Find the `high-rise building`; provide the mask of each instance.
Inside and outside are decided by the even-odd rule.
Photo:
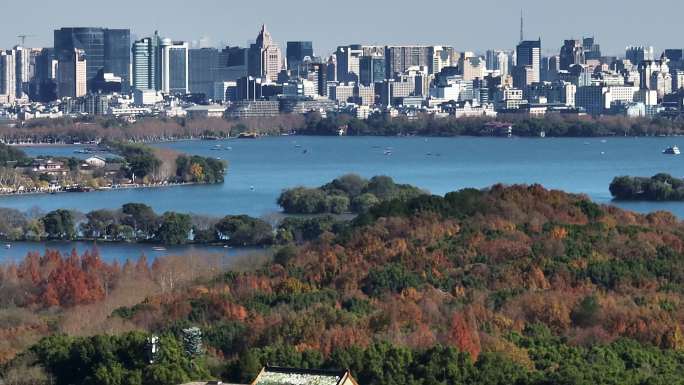
[[[221,82],[234,81],[248,75],[248,49],[240,47],[226,47],[219,52],[218,65],[216,71],[216,82]]]
[[[540,81],[541,55],[541,39],[537,40],[529,41],[521,41],[516,48],[516,72],[514,78],[514,86],[520,88]]]
[[[309,60],[314,57],[313,47],[313,43],[310,41],[287,41],[286,51],[287,67],[290,70],[296,70],[308,56]]]
[[[382,83],[385,79],[386,69],[385,58],[381,56],[362,56],[359,60],[360,84],[366,86],[370,86],[376,83]]]
[[[248,57],[248,75],[258,77],[272,81],[277,81],[278,75],[283,68],[282,57],[282,53],[280,47],[272,41],[272,38],[265,25],[262,25],[259,35],[257,36],[256,43],[250,46]]]
[[[560,70],[568,70],[572,65],[585,63],[584,49],[582,43],[578,40],[569,39],[571,40],[565,40],[563,45],[560,50]]]
[[[213,98],[214,88],[214,82],[217,81],[217,70],[219,62],[219,51],[214,48],[200,48],[198,49],[190,49],[189,54],[189,91],[194,94],[203,94],[208,98]]]
[[[582,44],[585,56],[585,60],[599,60],[602,56],[601,52],[600,45],[596,43],[594,37],[590,37],[588,38],[583,38]]]
[[[392,78],[398,74],[402,73],[410,67],[419,66],[424,66],[428,68],[430,73],[434,74],[433,63],[433,56],[435,50],[435,46],[387,46],[385,50],[385,56],[387,68],[386,78]]]
[[[650,61],[655,60],[654,48],[651,46],[628,46],[626,49],[625,58],[629,60],[632,64],[636,66],[645,61]]]
[[[16,72],[15,76],[16,88],[16,98],[19,99],[27,98],[29,91],[29,84],[34,75],[35,69],[35,59],[36,55],[32,49],[19,46],[14,47]]]
[[[486,61],[487,69],[493,71],[499,71],[500,76],[506,76],[509,72],[509,55],[505,51],[499,50],[488,50],[486,53]]]
[[[161,40],[160,48],[161,54],[160,67],[161,65],[161,91],[167,94],[186,94],[189,90],[189,46],[188,42],[176,41],[166,38]]]
[[[358,82],[360,75],[360,59],[363,55],[363,47],[360,45],[351,45],[347,46],[339,46],[335,52],[336,64],[336,75],[337,81],[342,83],[351,82]]]
[[[102,77],[102,73],[110,73],[122,79],[122,85],[130,85],[131,50],[130,31],[126,29],[82,28],[63,28],[54,32],[54,42],[55,54],[59,62],[70,62],[73,58],[74,49],[82,50],[87,58],[87,79],[89,91],[97,91],[97,77]]]
[[[160,40],[159,35],[155,32],[154,36],[141,39],[133,43],[132,50],[133,89],[142,90],[161,90],[160,53],[159,48]]]
[[[126,29],[106,29],[104,35],[104,73],[109,73],[121,78],[122,92],[126,94],[130,92],[131,77],[130,73],[131,67],[131,43],[130,30]]]
[[[439,73],[442,69],[446,67],[455,66],[458,58],[454,51],[453,47],[441,46],[434,46],[433,49],[433,55],[432,64],[430,68],[431,74],[435,74]]]
[[[476,79],[483,79],[485,75],[486,69],[486,63],[483,59],[478,56],[464,56],[459,60],[459,68],[463,77],[464,81],[472,81]]]
[[[682,49],[666,49],[663,55],[669,60],[674,62],[677,61],[682,61],[684,58],[684,50]]]
[[[36,55],[35,66],[35,73],[30,85],[30,99],[33,100],[43,102],[49,102],[55,100],[57,97],[57,85],[56,83],[58,63],[55,57],[53,48],[44,48]]]
[[[5,103],[13,103],[16,97],[16,53],[12,50],[5,51],[0,51],[0,104]]]
[[[59,97],[80,97],[87,94],[87,59],[85,51],[76,48],[72,50],[70,59],[63,55],[58,65],[57,82],[57,92]]]

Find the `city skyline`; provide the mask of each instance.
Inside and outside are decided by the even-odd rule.
[[[155,30],[175,40],[203,42],[205,46],[249,45],[262,22],[267,24],[277,44],[284,48],[287,41],[312,40],[317,55],[327,55],[333,52],[336,46],[355,43],[369,44],[444,44],[481,53],[490,48],[513,49],[518,41],[520,11],[522,7],[525,17],[525,39],[543,38],[542,53],[556,52],[565,39],[595,36],[605,54],[622,55],[627,45],[654,45],[657,51],[684,46],[670,30],[676,22],[677,9],[684,10],[684,5],[666,0],[663,8],[673,12],[663,12],[658,18],[644,19],[641,14],[630,11],[633,1],[623,2],[620,7],[583,0],[575,1],[572,7],[555,5],[535,0],[526,0],[514,3],[497,1],[494,8],[500,12],[493,14],[475,4],[439,4],[440,13],[427,8],[423,19],[417,18],[413,8],[399,4],[387,5],[350,0],[344,8],[321,9],[314,1],[305,0],[295,9],[279,2],[265,1],[257,5],[244,3],[228,5],[215,0],[195,1],[177,0],[145,3],[123,0],[116,5],[121,12],[90,11],[92,5],[84,0],[72,0],[70,11],[79,8],[79,12],[65,12],[58,4],[40,0],[29,14],[20,5],[11,3],[2,6],[12,16],[0,23],[0,47],[9,48],[20,43],[19,35],[28,35],[25,45],[29,47],[48,47],[52,45],[52,30],[67,26],[86,26],[110,28],[130,28],[134,37],[151,36]],[[269,10],[266,15],[262,10],[266,3]],[[630,28],[614,28],[617,26],[634,26]],[[471,17],[479,12],[482,17]]]

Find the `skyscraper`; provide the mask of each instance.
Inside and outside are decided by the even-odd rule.
[[[87,94],[87,61],[85,51],[74,47],[69,58],[63,55],[58,65],[57,82],[57,92],[59,97],[80,97]]]
[[[287,41],[286,51],[287,67],[290,70],[296,70],[300,64],[304,61],[305,58],[313,58],[314,55],[313,50],[313,43],[310,41]]]
[[[86,77],[89,91],[96,91],[96,78],[104,73],[111,73],[122,79],[122,84],[130,84],[130,65],[131,61],[130,38],[130,29],[78,28],[63,28],[54,32],[54,42],[55,54],[59,62],[69,63],[73,58],[74,49],[82,50],[87,59]]]
[[[282,68],[282,53],[280,47],[273,43],[272,38],[265,25],[262,25],[260,32],[255,43],[250,46],[248,64],[249,70],[248,72],[250,76],[258,77],[272,81],[276,81]]]
[[[521,41],[516,48],[516,72],[514,78],[514,83],[516,87],[522,87],[540,81],[541,55],[541,39],[537,40],[529,41]]]
[[[342,82],[358,82],[360,73],[359,67],[360,63],[360,57],[363,56],[363,49],[361,45],[355,45],[343,46],[339,46],[335,52],[336,66],[336,73],[337,81]]]
[[[433,64],[433,59],[435,48],[434,46],[419,46],[413,45],[411,46],[387,46],[385,50],[385,55],[387,70],[386,75],[388,79],[404,72],[410,67],[417,66],[424,66],[429,69],[429,73],[434,73]]]
[[[133,88],[139,90],[161,90],[160,57],[159,47],[160,39],[156,31],[154,36],[141,39],[135,42],[132,48]]]
[[[217,81],[217,70],[219,62],[219,51],[215,48],[200,48],[198,49],[190,49],[189,54],[189,92],[196,94],[202,94],[209,98],[213,98],[214,88],[214,82]]]
[[[563,45],[560,50],[560,70],[568,70],[572,65],[579,64],[584,64],[585,60],[583,44],[578,40],[571,39],[569,40],[565,40]]]
[[[596,43],[594,37],[587,38],[583,38],[583,43],[582,43],[584,51],[585,56],[585,60],[599,60],[602,55],[600,45]]]
[[[30,99],[35,101],[48,102],[55,100],[57,97],[56,82],[58,62],[55,57],[53,48],[44,48],[36,55],[35,64],[35,72],[30,84]]]
[[[189,43],[180,41],[173,41],[170,39],[166,38],[161,40],[160,48],[161,56],[160,64],[161,70],[161,91],[167,94],[186,94],[189,90]]]
[[[646,61],[651,61],[655,60],[654,48],[651,46],[628,46],[626,49],[625,58],[631,61],[634,66],[638,66],[641,62]]]
[[[384,57],[380,56],[362,56],[359,61],[360,73],[360,83],[365,86],[370,86],[376,83],[381,83],[385,80],[386,66]]]
[[[16,96],[16,56],[15,51],[11,50],[0,51],[0,103],[13,103]]]
[[[499,71],[501,76],[506,76],[509,72],[509,55],[505,51],[499,50],[488,50],[486,53],[486,61],[487,69],[494,71]]]
[[[15,76],[16,86],[16,98],[20,99],[28,97],[29,87],[29,83],[34,74],[35,66],[35,55],[34,50],[19,46],[14,47],[16,72]]]

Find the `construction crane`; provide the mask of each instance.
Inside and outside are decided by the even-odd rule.
[[[35,35],[34,35],[21,34],[16,36],[21,39],[21,45],[22,47],[26,45],[25,44],[26,38],[35,37]]]

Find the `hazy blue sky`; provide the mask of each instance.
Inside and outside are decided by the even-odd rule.
[[[520,9],[524,8],[527,39],[541,36],[544,51],[559,49],[562,39],[594,34],[606,54],[622,54],[627,44],[654,45],[658,54],[662,49],[684,47],[680,30],[684,7],[682,0],[661,0],[650,6],[642,1],[575,0],[562,2],[551,0],[518,0],[466,1],[454,0],[410,1],[347,0],[343,1],[314,0],[264,0],[260,1],[208,0],[23,0],[1,0],[0,47],[9,48],[17,43],[17,34],[36,35],[28,40],[26,46],[52,46],[53,29],[64,26],[103,26],[113,28],[129,27],[136,36],[146,36],[157,30],[171,38],[191,41],[206,37],[214,44],[243,45],[254,39],[261,23],[266,23],[275,40],[283,46],[287,40],[313,40],[316,54],[327,54],[337,45],[353,43],[404,44],[421,43],[450,44],[461,50],[483,51],[489,48],[511,48],[518,42]]]

